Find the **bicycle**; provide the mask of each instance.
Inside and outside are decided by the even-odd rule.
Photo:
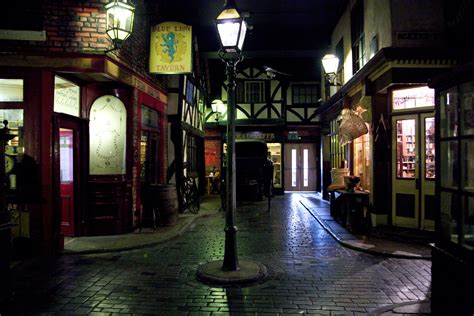
[[[181,190],[183,201],[183,208],[189,210],[193,214],[197,214],[200,209],[200,199],[198,190],[196,184],[195,179],[191,177],[184,177],[181,184]]]

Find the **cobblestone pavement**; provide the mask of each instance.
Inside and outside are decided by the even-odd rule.
[[[365,315],[372,310],[385,305],[429,298],[431,274],[431,261],[378,257],[344,248],[334,241],[299,202],[299,194],[288,194],[274,198],[272,202],[273,210],[268,214],[265,201],[239,205],[237,210],[238,242],[239,255],[241,259],[259,261],[267,266],[269,275],[266,281],[250,286],[225,288],[204,284],[196,280],[196,267],[206,262],[223,258],[224,232],[224,213],[198,219],[188,232],[166,243],[151,248],[106,254],[64,256],[56,258],[43,258],[18,265],[13,271],[14,298],[10,308],[10,314],[32,314],[45,313],[66,315],[96,313],[100,315],[125,314],[192,315],[258,314],[287,315],[305,313],[327,315]]]

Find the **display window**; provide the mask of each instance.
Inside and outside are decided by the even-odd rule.
[[[474,114],[474,81],[445,90],[440,93],[440,109],[439,113],[440,123],[440,172],[442,176],[440,180],[440,200],[441,226],[444,239],[458,245],[462,248],[470,251],[474,250]]]
[[[370,172],[371,168],[370,167],[370,139],[369,132],[353,140],[353,150],[354,156],[353,171],[353,175],[360,177],[359,187],[364,190],[370,190],[370,178],[371,180]]]

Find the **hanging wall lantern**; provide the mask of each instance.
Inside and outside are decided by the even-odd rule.
[[[111,39],[113,43],[113,49],[119,49],[123,43],[130,35],[132,33],[134,16],[135,12],[135,6],[128,0],[112,0],[105,5],[106,12],[107,16],[107,26],[106,33]]]
[[[330,85],[340,85],[337,81],[337,74],[339,62],[339,58],[332,54],[326,54],[322,59],[323,69],[324,67],[325,76],[328,81]]]

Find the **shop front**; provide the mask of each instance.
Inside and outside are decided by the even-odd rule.
[[[3,56],[0,62],[0,115],[2,120],[8,120],[8,126],[16,136],[7,144],[8,204],[14,220],[12,240],[25,248],[39,252],[61,250],[65,237],[116,234],[132,231],[140,223],[140,180],[144,177],[152,177],[155,182],[165,181],[164,162],[166,107],[166,96],[154,84],[108,57],[96,55],[62,56],[57,58],[34,56],[36,68],[20,59]]]
[[[356,188],[369,194],[369,200],[366,212],[370,213],[371,225],[389,225],[426,230],[434,230],[434,191],[436,175],[435,165],[436,153],[434,142],[435,129],[434,120],[434,90],[427,86],[428,79],[452,65],[453,61],[434,53],[431,59],[409,59],[410,53],[419,56],[418,50],[383,48],[334,95],[321,108],[324,135],[322,140],[324,157],[323,168],[323,196],[327,196],[328,189],[334,181],[331,177],[331,171],[341,171],[361,179]],[[349,128],[342,118],[347,112],[361,119],[367,127],[365,133],[350,133],[351,129],[358,130],[356,119]]]

